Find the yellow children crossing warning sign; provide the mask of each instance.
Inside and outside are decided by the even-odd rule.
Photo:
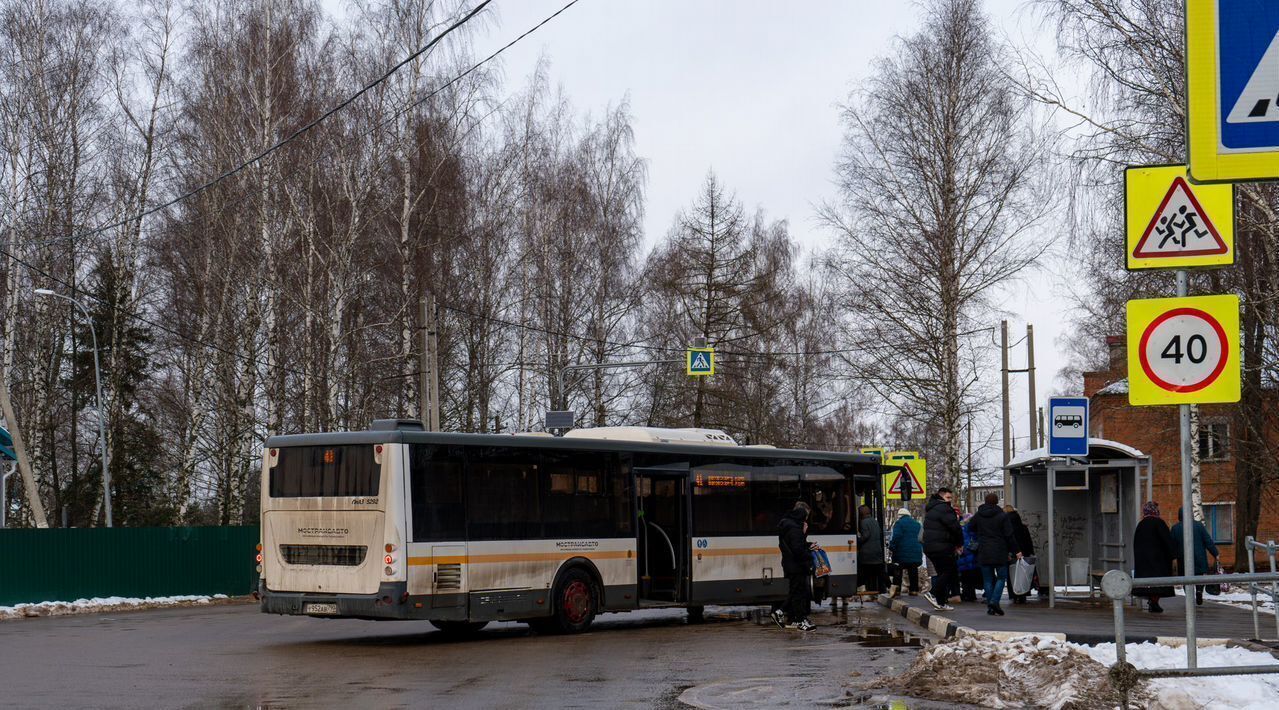
[[[1235,262],[1234,237],[1234,185],[1191,185],[1187,179],[1187,169],[1185,165],[1129,167],[1125,172],[1125,198],[1128,269],[1201,267],[1229,265]]]
[[[1235,294],[1191,297],[1133,300],[1127,303],[1127,338],[1130,405],[1146,405],[1232,403],[1240,400],[1239,299]]]
[[[894,461],[884,460],[887,465],[902,466],[901,470],[884,475],[885,498],[891,500],[899,500],[903,499],[902,483],[904,478],[908,477],[911,482],[911,499],[924,499],[927,494],[927,471],[926,460],[918,457],[907,459],[898,459]]]

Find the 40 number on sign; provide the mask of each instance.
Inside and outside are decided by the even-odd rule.
[[[1238,344],[1239,338],[1239,299],[1228,295],[1198,297],[1137,300],[1128,302],[1128,350],[1131,405],[1143,405],[1238,402],[1240,389]]]

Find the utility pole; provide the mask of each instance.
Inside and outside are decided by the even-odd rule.
[[[1002,415],[1001,417],[1003,454],[1002,463],[1005,467],[1011,460],[1012,455],[1011,450],[1009,383],[1008,328],[1008,323],[1005,319],[1001,324],[1001,373],[1002,395]],[[1009,499],[1011,495],[1011,484],[1008,470],[1004,468],[1003,483],[1005,499]]]
[[[422,296],[420,303],[422,330],[422,337],[419,390],[420,394],[420,417],[427,431],[439,431],[439,389],[438,366],[438,344],[434,295],[428,292]]]
[[[1046,441],[1045,443],[1046,435],[1044,425],[1044,411],[1043,407],[1038,407],[1038,418],[1039,436],[1038,447],[1043,449],[1046,445]]]
[[[1036,385],[1035,351],[1033,325],[1028,323],[1026,327],[1027,350],[1028,356],[1027,365],[1029,400],[1029,441],[1028,450],[1036,448],[1039,440],[1037,424]]]

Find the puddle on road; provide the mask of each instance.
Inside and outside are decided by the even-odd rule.
[[[919,648],[925,645],[925,639],[899,628],[891,627],[860,626],[850,628],[851,633],[843,638],[843,641],[870,648]]]

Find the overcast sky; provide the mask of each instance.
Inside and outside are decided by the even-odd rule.
[[[561,85],[578,110],[599,112],[604,106],[629,99],[638,153],[648,161],[646,232],[650,244],[667,233],[678,210],[691,202],[708,170],[713,169],[749,209],[763,208],[769,217],[787,219],[792,233],[807,249],[828,245],[832,235],[816,224],[813,205],[834,198],[833,164],[843,136],[837,107],[872,70],[875,59],[892,51],[895,36],[910,33],[919,25],[920,7],[908,0],[583,0],[501,57],[508,91],[520,91],[542,57],[549,60],[551,82]],[[1022,337],[1027,319],[1035,324],[1041,405],[1054,388],[1054,374],[1065,363],[1054,342],[1065,330],[1069,301],[1059,259],[1053,258],[1041,270],[1012,285],[1001,300],[1010,317],[1013,341]],[[567,0],[496,0],[497,21],[475,38],[474,55],[483,57],[559,9]],[[1007,40],[1052,52],[1052,38],[1023,0],[986,0],[985,7]],[[1014,376],[1013,409],[1017,435],[1026,436],[1026,392],[1023,375]],[[1014,355],[1013,367],[1024,366],[1024,350]],[[997,364],[987,380],[998,387]]]
[[[893,50],[894,36],[912,33],[919,23],[919,7],[905,0],[779,2],[775,0],[583,0],[503,56],[506,81],[512,91],[522,86],[542,55],[549,59],[551,79],[561,85],[579,110],[595,109],[627,99],[631,102],[638,153],[648,160],[646,232],[651,241],[666,235],[677,211],[691,201],[708,170],[712,168],[749,208],[762,207],[770,217],[788,219],[792,234],[809,248],[827,245],[832,236],[814,221],[814,205],[834,197],[833,162],[843,137],[837,107],[872,70],[875,59]],[[1042,271],[1014,285],[1003,299],[1015,340],[1022,336],[1027,318],[1035,325],[1040,402],[1053,392],[1055,372],[1065,363],[1055,345],[1068,317],[1067,280],[1058,275],[1058,259],[1051,258]],[[498,27],[476,41],[478,56],[532,26],[564,4],[564,0],[498,0]],[[986,0],[985,7],[1007,39],[1052,52],[1052,36],[1022,0]],[[1013,413],[1018,435],[1026,435],[1024,376],[1014,376]],[[1014,356],[1014,367],[1024,366],[1024,351]],[[997,387],[998,369],[989,378]]]

